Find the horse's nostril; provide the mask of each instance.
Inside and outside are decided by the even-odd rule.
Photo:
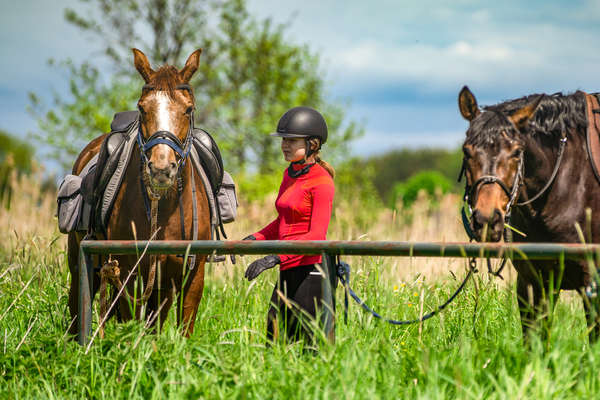
[[[176,169],[177,165],[175,162],[171,162],[170,165],[171,169]]]
[[[152,171],[153,164],[150,160],[147,164],[149,170]]]
[[[473,214],[474,227],[479,228],[483,227],[488,221],[479,210],[475,210]]]
[[[501,228],[503,227],[501,226],[497,226],[503,224],[503,220],[501,212],[497,209],[495,209],[493,215],[491,223],[492,228],[495,230]]]

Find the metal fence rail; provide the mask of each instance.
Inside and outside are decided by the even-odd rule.
[[[453,257],[457,258],[478,257],[524,259],[535,260],[546,259],[584,259],[595,255],[600,257],[600,244],[548,243],[508,243],[418,242],[364,241],[150,241],[87,241],[80,242],[79,283],[79,343],[83,345],[87,343],[91,329],[93,270],[92,254],[141,254],[145,249],[147,254],[218,254],[291,254],[373,256],[436,257]]]

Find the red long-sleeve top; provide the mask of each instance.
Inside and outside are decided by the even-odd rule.
[[[335,189],[332,178],[326,170],[317,163],[310,168],[309,172],[296,178],[290,177],[286,168],[275,204],[278,214],[277,218],[261,230],[253,234],[257,240],[325,240],[328,227],[330,220]],[[284,270],[299,266],[317,263],[321,263],[321,256],[309,255],[279,255],[281,262],[280,270]],[[304,167],[292,165],[296,169]]]

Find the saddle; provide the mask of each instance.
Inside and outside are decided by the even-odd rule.
[[[592,94],[585,94],[586,100],[586,109],[587,123],[586,138],[588,154],[593,171],[599,183],[600,183],[600,93],[594,93]]]
[[[139,127],[139,111],[127,111],[115,114],[111,127],[111,131],[102,143],[99,153],[87,163],[79,177],[68,175],[59,189],[58,204],[59,227],[64,234],[73,231],[86,231],[92,233],[105,233],[113,206],[136,143],[136,137]],[[216,143],[209,133],[199,128],[193,128],[193,144],[189,156],[193,167],[201,178],[208,198],[211,215],[211,236],[219,238],[219,231],[225,236],[223,223],[232,222],[235,218],[237,207],[237,200],[235,192],[235,185],[231,177],[224,169],[221,155]],[[77,196],[82,199],[77,201]],[[63,222],[61,226],[61,215]]]

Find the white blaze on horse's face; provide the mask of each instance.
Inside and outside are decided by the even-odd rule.
[[[174,111],[172,105],[173,102],[165,91],[156,91],[155,97],[156,101],[156,131],[165,131],[175,133],[176,131],[171,116]],[[175,152],[171,148],[165,144],[158,144],[152,148],[150,160],[154,165],[157,170],[165,171],[170,169],[176,162]]]
[[[174,131],[174,127],[171,121],[170,115],[172,111],[170,108],[172,102],[168,95],[165,91],[156,91],[157,114],[157,130],[172,132]]]

